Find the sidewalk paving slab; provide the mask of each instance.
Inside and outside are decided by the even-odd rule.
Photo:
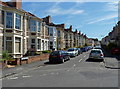
[[[105,67],[107,68],[116,69],[120,69],[120,63],[119,65],[120,62],[120,61],[119,61],[115,58],[109,57],[105,57],[104,59]]]
[[[2,76],[0,76],[0,79],[2,77],[9,76],[10,75],[19,73],[25,70],[27,70],[37,67],[43,66],[45,62],[45,60],[41,61],[36,61],[29,64],[23,64],[20,66],[13,67],[2,69]],[[46,60],[47,62],[47,59]]]

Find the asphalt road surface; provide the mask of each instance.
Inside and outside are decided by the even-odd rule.
[[[47,61],[42,61],[43,65],[41,66],[36,66],[28,70],[24,70],[19,73],[18,73],[14,75],[9,76],[2,79],[2,86],[5,87],[118,87],[118,71],[117,69],[113,69],[105,68],[104,62],[102,61],[88,60],[89,55],[89,51],[88,51],[76,57],[71,58],[71,60],[64,62],[66,63],[54,64],[50,64],[47,59]]]

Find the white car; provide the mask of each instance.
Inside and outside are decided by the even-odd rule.
[[[104,59],[104,55],[101,49],[92,49],[89,56],[90,59]]]
[[[69,50],[68,48],[67,54],[68,52],[70,56],[73,57],[77,56],[78,55],[78,51],[77,48],[70,48]]]
[[[94,49],[102,49],[101,46],[95,46]]]

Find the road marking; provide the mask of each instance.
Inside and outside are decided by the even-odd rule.
[[[71,70],[66,70],[69,71]]]
[[[83,60],[81,59],[78,61],[81,62]]]
[[[74,64],[73,67],[77,65],[75,64]]]
[[[53,74],[55,73],[51,73],[49,74]]]
[[[46,76],[48,74],[41,74],[43,75],[39,75],[42,76]]]
[[[14,80],[19,78],[17,77],[11,77],[13,78],[8,78]]]
[[[75,64],[69,69],[65,71],[69,71],[73,69],[75,69],[73,68],[77,65]]]
[[[58,72],[55,74],[60,74]]]
[[[21,77],[26,78],[30,77],[32,76],[26,75]]]
[[[42,76],[44,75],[39,75]]]
[[[43,76],[46,76],[48,74],[43,74]]]

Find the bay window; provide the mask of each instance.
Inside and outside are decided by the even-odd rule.
[[[12,37],[6,37],[6,50],[9,52],[7,53],[12,53]]]
[[[51,27],[49,27],[49,35],[52,36],[53,36],[53,28]]]
[[[37,45],[38,49],[40,49],[40,45],[41,41],[39,38],[38,41]]]
[[[40,32],[41,28],[41,24],[42,23],[38,22],[38,32]]]
[[[36,31],[36,21],[34,20],[30,20],[30,31]]]
[[[60,37],[60,32],[59,29],[57,35],[58,33],[58,37]]]
[[[35,43],[36,43],[35,39],[31,39],[31,48],[35,49]]]
[[[2,19],[1,24],[5,25],[4,24],[4,11],[2,9]]]
[[[6,12],[6,28],[13,28],[13,13],[11,12]]]
[[[16,53],[20,53],[21,51],[21,39],[17,37],[15,39],[15,51]]]
[[[20,29],[21,27],[21,15],[17,14],[16,15],[16,19],[15,17],[16,22],[15,23],[15,27],[16,29]]]

